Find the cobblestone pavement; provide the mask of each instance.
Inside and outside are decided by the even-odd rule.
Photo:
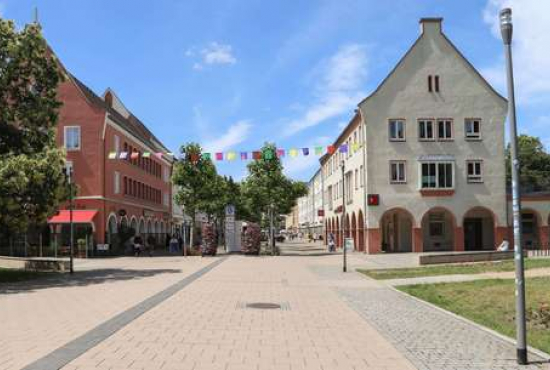
[[[232,256],[207,274],[140,317],[65,367],[64,370],[118,369],[209,370],[235,370],[239,369],[270,370],[284,369],[291,370],[336,370],[343,369],[410,370],[415,369],[397,350],[306,266],[318,257],[252,257]],[[248,308],[248,304],[256,302],[281,304],[281,309],[260,309]]]
[[[310,268],[326,281],[332,281],[332,286],[344,300],[348,302],[365,320],[374,326],[420,370],[531,370],[550,369],[550,365],[542,358],[530,353],[530,361],[537,362],[528,366],[517,366],[515,360],[515,345],[475,325],[425,303],[405,295],[370,279],[365,278],[357,273],[343,275],[337,267],[326,263],[313,265]],[[360,280],[369,282],[361,285]]]
[[[73,339],[85,333],[91,329],[209,264],[212,260],[195,257],[156,257],[154,258],[123,258],[90,260],[86,261],[77,260],[75,278],[67,274],[47,279],[0,285],[0,370],[19,369],[51,352]]]

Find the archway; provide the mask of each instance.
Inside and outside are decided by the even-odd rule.
[[[386,252],[412,252],[413,248],[413,242],[412,231],[414,223],[414,218],[411,213],[404,209],[400,208],[395,208],[387,211],[383,214],[380,221],[382,238],[382,250]]]
[[[160,228],[158,220],[157,219],[154,223],[153,230],[153,235],[157,243],[161,242],[160,241]]]
[[[341,234],[339,218],[337,215],[336,217],[335,236],[336,246],[339,247],[341,246]]]
[[[431,209],[425,213],[422,219],[423,251],[453,251],[455,246],[455,233],[456,221],[454,215],[446,209],[441,207],[437,207]]]
[[[541,241],[539,233],[541,222],[541,216],[537,211],[527,208],[522,210],[521,218],[522,224],[522,237],[523,247],[526,249],[541,249]]]
[[[148,219],[145,233],[146,235],[146,239],[149,239],[149,236],[153,234],[153,228],[152,223],[150,219]]]
[[[142,236],[143,237],[146,232],[145,226],[145,222],[144,218],[141,218],[139,222],[138,228],[137,230],[137,234]]]
[[[358,245],[357,226],[355,212],[352,213],[351,224],[351,234],[354,241],[354,250],[358,250]]]
[[[463,218],[464,248],[466,251],[485,250],[492,250],[496,249],[495,242],[495,219],[493,213],[489,210],[483,207],[476,207],[467,211]]]
[[[359,210],[358,217],[358,238],[359,250],[361,251],[365,251],[365,247],[364,228],[364,220],[362,210]]]
[[[345,218],[344,228],[344,232],[345,238],[349,238],[350,236],[350,219],[349,214],[346,213]]]
[[[130,226],[130,227],[132,231],[132,236],[136,235],[137,234],[139,230],[138,229],[138,224],[137,220],[134,215],[131,219]]]
[[[118,241],[118,227],[116,217],[114,214],[111,214],[108,219],[107,226],[107,236],[106,241],[110,246],[114,247],[117,245]]]

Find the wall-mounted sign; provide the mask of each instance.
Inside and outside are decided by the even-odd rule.
[[[368,197],[368,205],[371,206],[378,206],[380,203],[379,194],[369,194]]]
[[[323,209],[319,209],[318,212],[318,217],[324,217],[325,215],[324,211]]]

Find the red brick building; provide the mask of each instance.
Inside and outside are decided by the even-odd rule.
[[[92,253],[97,252],[97,245],[108,244],[110,253],[122,253],[129,244],[129,238],[134,234],[141,234],[145,241],[150,235],[155,237],[158,245],[163,245],[167,233],[171,231],[172,199],[171,175],[173,159],[166,155],[168,151],[144,124],[127,109],[113,91],[109,89],[100,97],[75,77],[71,75],[59,86],[58,98],[63,104],[60,113],[57,136],[58,145],[66,148],[68,165],[73,168],[73,181],[78,185],[78,194],[75,200],[75,212],[73,217],[78,223],[75,238],[81,245],[87,241],[87,250]],[[49,221],[56,238],[57,246],[61,247],[68,244],[68,205]],[[109,158],[109,153],[117,152],[117,159]],[[127,159],[120,159],[122,153],[127,153]]]

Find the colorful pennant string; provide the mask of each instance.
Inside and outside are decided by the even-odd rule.
[[[283,149],[277,149],[277,155],[280,159],[281,158],[285,156],[285,150]]]
[[[117,155],[117,152],[110,152],[108,156],[109,159],[116,159]]]
[[[142,155],[143,158],[150,158],[151,154],[150,152],[144,152]]]
[[[138,159],[139,157],[139,153],[137,152],[132,152],[130,158],[133,159]]]
[[[206,160],[210,160],[211,158],[211,153],[202,153],[201,157]]]
[[[119,158],[120,159],[125,159],[123,160],[127,159],[128,155],[128,152],[121,152]]]
[[[246,152],[241,152],[240,154],[241,160],[247,160],[248,158],[248,153]]]
[[[261,152],[259,151],[254,151],[253,153],[252,151],[253,157],[254,160],[258,160],[261,159]]]
[[[344,144],[339,147],[339,152],[342,153],[348,153],[348,145],[346,144]]]
[[[304,156],[308,156],[309,154],[309,148],[302,148],[302,151]]]
[[[223,159],[223,152],[217,152],[215,155],[217,161],[222,161]]]
[[[322,155],[323,153],[323,148],[322,146],[318,146],[316,147],[315,148],[315,155]]]
[[[227,153],[226,157],[228,161],[232,161],[236,159],[236,153],[233,151],[231,151]]]

